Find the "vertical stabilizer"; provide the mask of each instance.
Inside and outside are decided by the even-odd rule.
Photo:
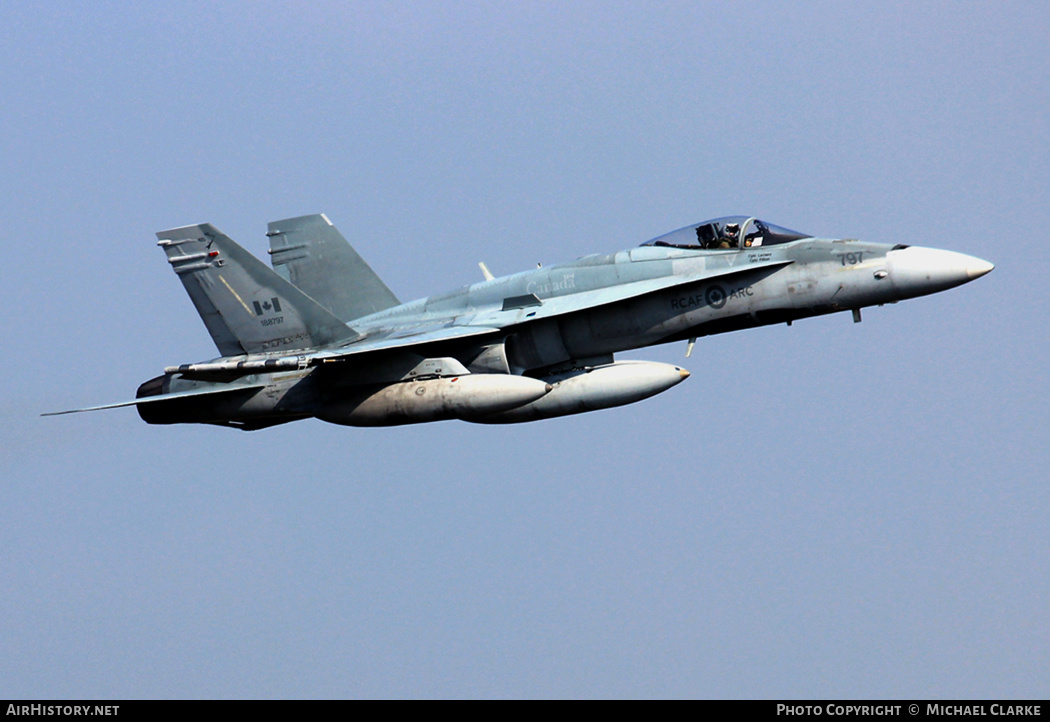
[[[157,232],[158,242],[187,291],[222,355],[227,356],[308,348],[350,340],[357,335],[337,318],[209,223]]]
[[[346,322],[398,305],[398,299],[346,240],[324,214],[316,214],[270,222],[268,226],[271,262],[275,270],[298,288]]]

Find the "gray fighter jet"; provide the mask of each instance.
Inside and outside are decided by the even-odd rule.
[[[844,311],[860,322],[860,309],[929,294],[966,283],[993,270],[991,262],[946,250],[813,237],[751,217],[724,217],[681,228],[632,249],[496,278],[480,263],[486,280],[463,288],[402,304],[322,213],[269,223],[271,269],[209,223],[158,232],[167,260],[184,285],[222,357],[166,368],[163,374],[140,385],[136,400],[74,411],[136,406],[142,419],[151,424],[204,423],[254,430],[309,417],[349,426],[383,426],[452,419],[483,423],[516,423],[580,413],[637,402],[673,387],[690,375],[683,368],[665,363],[613,360],[616,352],[687,339],[687,357],[698,337]]]

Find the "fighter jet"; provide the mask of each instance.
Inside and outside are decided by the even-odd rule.
[[[546,419],[634,403],[667,390],[690,376],[684,368],[666,363],[614,360],[617,352],[687,340],[687,357],[699,337],[849,310],[859,323],[862,309],[942,291],[983,276],[994,268],[990,262],[947,250],[816,237],[746,216],[721,217],[679,229],[622,252],[584,256],[575,261],[496,278],[480,263],[485,280],[445,293],[402,304],[322,213],[269,223],[271,269],[209,223],[158,232],[158,244],[188,293],[220,353],[220,358],[164,368],[164,374],[143,383],[132,401],[57,413],[135,406],[142,419],[151,424],[200,423],[255,430],[309,417],[347,426],[386,426],[454,419],[491,425]]]

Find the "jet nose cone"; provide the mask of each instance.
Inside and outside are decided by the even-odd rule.
[[[966,283],[988,273],[994,268],[993,264],[975,257],[955,252],[937,249],[920,247],[909,247],[891,251],[887,256],[894,285],[902,299],[933,293]]]
[[[967,267],[967,274],[970,280],[975,279],[987,274],[995,268],[994,264],[972,256],[966,256],[972,261]]]

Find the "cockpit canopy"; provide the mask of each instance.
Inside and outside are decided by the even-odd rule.
[[[774,245],[809,238],[813,236],[774,225],[753,217],[737,216],[729,216],[706,221],[670,232],[646,242],[642,246],[664,246],[695,249],[735,249]]]

